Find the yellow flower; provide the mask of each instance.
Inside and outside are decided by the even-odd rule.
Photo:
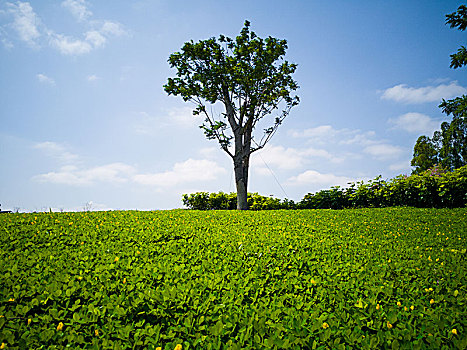
[[[162,347],[157,347],[156,350],[162,350]]]
[[[95,336],[99,336],[99,333],[98,329],[95,329],[95,333],[94,331]]]
[[[413,305],[409,308],[413,311],[414,310],[414,306]]]
[[[16,299],[12,298],[11,298],[7,301],[12,302]]]
[[[6,348],[6,344],[2,342],[1,346],[0,344],[0,349],[5,349]]]
[[[182,345],[181,344],[177,344],[174,349],[175,350],[182,350]]]
[[[376,306],[376,310],[379,310],[380,309],[380,305],[378,303]]]
[[[114,262],[118,262],[119,258],[117,257],[115,257]]]
[[[140,254],[140,251],[137,251],[136,254]],[[157,348],[155,349],[157,350]]]
[[[431,299],[430,301],[430,305],[431,304],[435,303],[434,299]]]
[[[329,327],[328,323],[324,322],[322,325],[323,328],[325,329]]]
[[[127,281],[125,277],[123,280],[123,284],[126,284],[126,280]]]
[[[28,327],[32,321],[32,320],[30,317],[27,322]]]
[[[313,279],[312,278],[310,282],[313,284],[316,284],[316,281]]]
[[[457,335],[458,334],[456,329],[452,329],[452,333],[455,335]]]
[[[401,304],[398,300],[397,305],[398,306],[399,306],[400,308]]]
[[[60,322],[57,327],[57,331],[61,331],[63,328],[64,324],[61,322]]]
[[[393,326],[388,320],[387,324],[387,328],[389,329],[393,328]]]
[[[405,305],[404,307],[404,311],[408,311],[408,309]]]

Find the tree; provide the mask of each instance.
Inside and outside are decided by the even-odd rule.
[[[195,105],[193,115],[203,115],[204,123],[200,126],[207,138],[217,140],[222,148],[233,160],[237,194],[237,209],[247,210],[247,190],[250,155],[265,146],[294,106],[300,102],[298,96],[292,96],[292,92],[299,88],[292,76],[298,66],[283,59],[287,48],[287,41],[269,37],[263,40],[250,30],[250,23],[246,20],[239,36],[233,39],[220,35],[218,39],[212,38],[195,43],[191,41],[184,44],[180,52],[172,53],[168,60],[171,68],[177,68],[177,76],[169,79],[164,88],[169,95],[180,95],[184,101],[192,101]],[[258,122],[267,116],[271,116],[271,123],[255,137],[255,130]],[[225,110],[222,114],[213,112],[219,105]],[[212,105],[208,112],[207,104]]]
[[[443,100],[439,106],[446,115],[452,115],[452,119],[451,123],[444,122],[441,126],[441,130],[440,141],[441,145],[440,152],[441,164],[448,169],[453,170],[467,164],[467,96],[463,95],[454,99],[448,100]],[[446,24],[449,24],[451,28],[456,28],[464,32],[467,27],[467,6],[461,5],[456,12],[446,15]],[[461,46],[456,53],[451,55],[451,63],[450,67],[456,69],[467,65],[467,51],[465,47]]]
[[[448,100],[443,99],[439,106],[447,116],[452,115],[452,122],[442,122],[440,131],[435,131],[432,139],[425,136],[419,137],[414,148],[414,153],[411,165],[415,167],[413,173],[418,173],[434,165],[439,163],[445,168],[452,170],[459,168],[467,164],[467,96],[463,95],[454,99]],[[451,28],[457,28],[463,32],[467,27],[467,6],[461,5],[456,12],[446,15],[446,24],[449,24]],[[450,67],[456,69],[467,65],[467,49],[463,46],[460,47],[457,53],[451,55],[451,63]],[[437,152],[436,156],[432,152]]]
[[[467,98],[465,95],[449,101],[443,100],[440,106],[445,114],[452,115],[452,121],[449,123],[444,121],[441,125],[441,131],[436,135],[440,147],[439,156],[442,166],[452,171],[467,164]]]
[[[450,28],[457,28],[463,32],[467,27],[467,8],[465,5],[461,5],[456,12],[446,15],[446,24],[450,24]],[[455,54],[451,54],[451,63],[450,67],[455,69],[467,65],[467,49],[462,45]]]
[[[412,173],[419,174],[435,166],[438,162],[438,152],[435,145],[429,137],[425,136],[420,136],[417,140],[414,147],[414,151],[413,158],[411,162],[411,166],[415,167]]]

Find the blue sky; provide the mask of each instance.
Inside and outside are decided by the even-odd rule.
[[[248,191],[300,200],[307,193],[354,181],[371,179],[379,175],[386,179],[411,172],[410,162],[415,141],[421,135],[430,135],[446,118],[437,107],[442,98],[451,98],[467,92],[465,71],[449,69],[449,55],[465,42],[465,33],[445,26],[445,14],[456,11],[461,1],[297,1],[206,1],[147,0],[123,1],[72,0],[10,1],[0,0],[0,198],[1,208],[24,211],[57,210],[82,210],[87,205],[95,210],[118,209],[165,209],[182,207],[181,194],[197,191],[235,191],[231,160],[214,141],[207,141],[198,126],[200,121],[191,115],[192,105],[165,93],[162,87],[174,72],[167,63],[168,56],[181,48],[184,42],[225,35],[235,38],[248,18],[254,32],[261,37],[273,36],[288,41],[287,61],[299,64],[294,76],[299,84],[300,105],[295,107],[266,148],[252,156]]]

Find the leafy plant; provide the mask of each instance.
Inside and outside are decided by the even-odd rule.
[[[175,349],[178,343],[185,349],[208,349],[399,348],[466,349],[467,343],[465,257],[466,253],[467,209],[378,208],[350,210],[226,211],[89,212],[73,213],[7,214],[0,216],[0,345],[8,349],[70,348],[119,349]]]

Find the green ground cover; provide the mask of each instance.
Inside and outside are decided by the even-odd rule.
[[[402,348],[467,349],[466,269],[467,209],[432,209],[390,208],[386,209],[274,211],[251,212],[219,211],[101,212],[10,214],[0,215],[0,347],[32,349],[76,348],[115,349],[175,348],[178,343],[185,349],[329,349]]]

